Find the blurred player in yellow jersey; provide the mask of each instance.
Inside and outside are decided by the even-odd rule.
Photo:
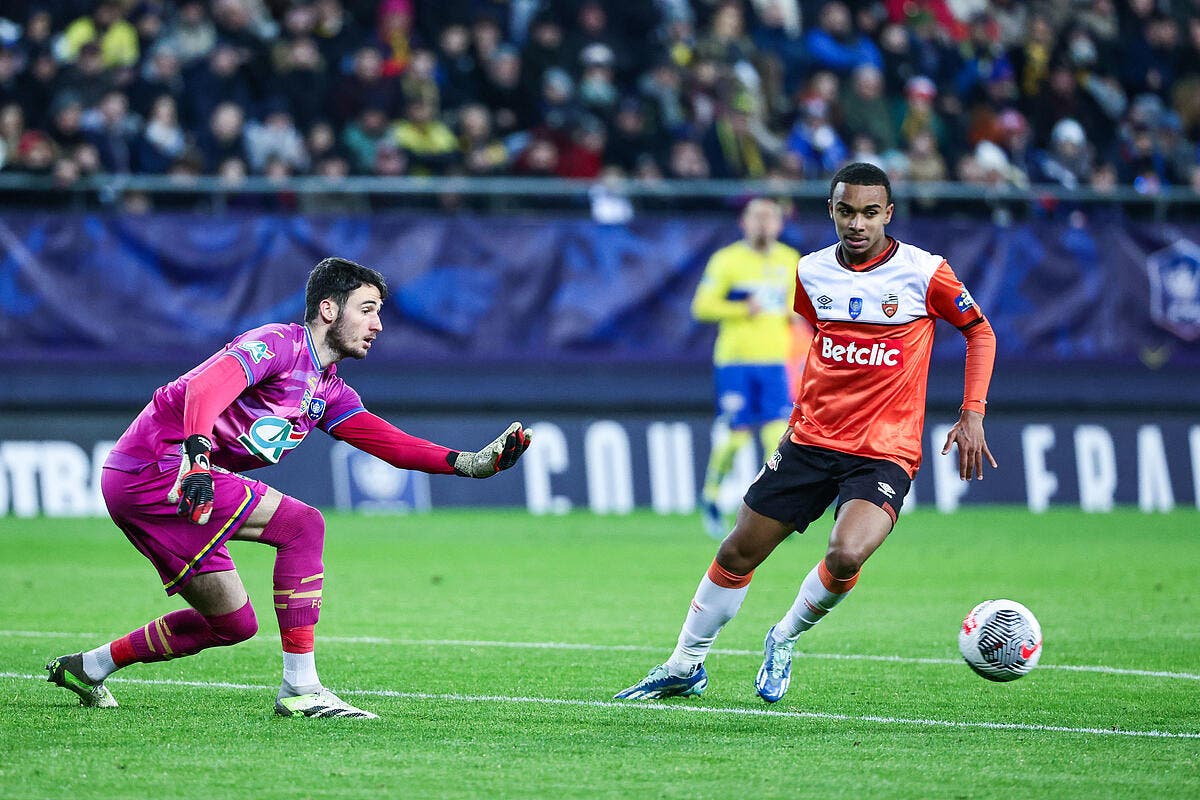
[[[796,269],[801,254],[777,240],[783,228],[782,210],[775,201],[761,197],[748,202],[739,220],[744,238],[715,252],[709,261],[692,302],[692,315],[699,321],[719,324],[714,353],[717,418],[729,426],[729,438],[714,445],[707,466],[701,501],[702,516],[706,532],[719,541],[727,532],[717,501],[721,483],[731,469],[736,454],[758,429],[765,454],[773,450],[786,430],[793,404],[787,364],[793,351],[793,325],[805,325],[802,319],[792,311]]]

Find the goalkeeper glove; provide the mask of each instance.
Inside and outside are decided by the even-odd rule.
[[[531,432],[524,429],[520,422],[513,422],[506,431],[479,452],[452,452],[448,454],[447,459],[457,475],[478,478],[487,478],[514,465],[518,459],[530,445],[532,438]]]
[[[212,445],[208,438],[199,434],[194,434],[187,437],[182,446],[182,459],[176,480],[168,496],[168,502],[177,503],[177,514],[188,517],[191,522],[201,525],[206,524],[212,512],[214,503],[214,492],[210,454]]]

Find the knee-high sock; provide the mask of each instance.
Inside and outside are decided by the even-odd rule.
[[[232,645],[253,637],[258,631],[257,618],[248,600],[242,607],[228,614],[206,617],[191,608],[177,610],[162,616],[118,639],[84,654],[84,669],[90,679],[100,681],[118,669],[133,663],[151,663],[195,654],[208,648]]]
[[[701,580],[680,633],[675,650],[667,663],[669,671],[676,675],[687,675],[703,662],[711,646],[722,627],[736,615],[746,595],[753,572],[745,575],[737,575],[722,568],[714,559],[706,574]]]
[[[707,465],[703,490],[705,499],[711,501],[717,499],[721,482],[730,470],[737,452],[750,440],[751,431],[744,429],[730,431],[725,441],[714,447]]]
[[[807,575],[792,606],[775,627],[774,634],[777,641],[794,640],[817,623],[845,598],[858,580],[858,573],[848,579],[839,579],[833,576],[822,559]]]
[[[323,587],[323,552],[325,524],[320,511],[285,495],[259,539],[277,549],[273,574],[274,592],[274,605],[280,630],[315,625],[319,619]]]

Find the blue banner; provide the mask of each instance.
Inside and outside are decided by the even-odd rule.
[[[215,218],[159,213],[140,216],[8,213],[0,217],[0,330],[9,360],[19,365],[66,359],[95,365],[162,364],[185,369],[245,329],[267,322],[300,320],[306,274],[320,258],[335,254],[375,267],[385,275],[393,293],[384,315],[385,330],[370,359],[395,366],[484,363],[705,365],[709,361],[714,330],[689,318],[691,296],[709,254],[740,235],[729,217],[640,218],[624,226],[561,218],[383,215],[347,218],[236,214]],[[997,329],[1000,362],[1023,366],[1085,363],[1180,368],[1200,365],[1200,226],[1135,223],[1114,214],[1101,224],[1039,219],[1005,226],[974,220],[899,219],[888,229],[894,236],[946,257]],[[833,243],[832,224],[823,217],[790,223],[784,238],[804,252]],[[940,335],[934,364],[961,360],[962,344],[957,335]]]

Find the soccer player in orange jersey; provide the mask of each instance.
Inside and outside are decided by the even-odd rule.
[[[839,170],[832,179],[828,209],[840,242],[802,258],[797,268],[795,310],[816,328],[788,431],[747,492],[735,523],[697,589],[671,657],[636,684],[615,695],[621,700],[701,695],[708,682],[703,660],[720,630],[740,609],[754,570],[793,531],[803,532],[836,498],[835,519],[825,556],[804,578],[794,603],[765,636],[763,662],[755,681],[756,692],[769,703],[779,701],[788,690],[793,646],[800,635],[824,618],[855,587],[862,565],[890,533],[920,462],[925,399],[935,320],[944,319],[959,329],[967,341],[964,397],[959,419],[946,436],[943,455],[956,445],[961,479],[982,479],[984,462],[997,467],[985,440],[983,421],[996,341],[989,323],[944,258],[896,240],[884,233],[894,211],[889,180],[883,171],[868,163],[852,163]]]

